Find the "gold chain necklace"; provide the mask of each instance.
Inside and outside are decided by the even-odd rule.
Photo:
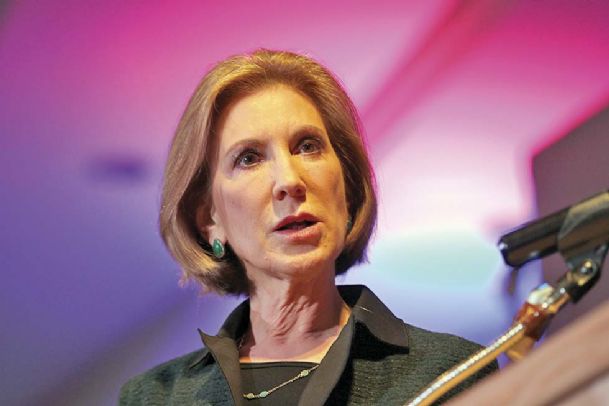
[[[243,398],[250,400],[254,399],[265,398],[273,392],[297,380],[305,377],[309,375],[313,371],[319,367],[319,365],[316,365],[308,369],[301,370],[297,375],[290,379],[270,389],[261,391],[257,394],[251,393],[243,394]]]
[[[310,368],[300,371],[297,375],[282,383],[274,387],[267,390],[260,391],[257,395],[251,392],[246,394],[242,394],[244,398],[249,400],[262,398],[266,397],[275,391],[297,380],[305,377],[309,375],[313,371],[319,367],[319,364]],[[238,345],[238,351],[242,348],[245,336],[245,335],[240,338]]]

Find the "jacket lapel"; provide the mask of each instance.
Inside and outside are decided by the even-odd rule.
[[[228,383],[233,400],[235,405],[242,405],[243,402],[241,384],[241,377],[238,351],[233,339],[221,336],[214,336],[208,335],[199,330],[200,335],[202,340],[217,363],[225,378]]]

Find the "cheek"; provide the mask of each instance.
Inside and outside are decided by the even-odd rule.
[[[338,163],[338,170],[334,171],[335,175],[332,179],[331,191],[334,191],[334,198],[340,211],[346,214],[347,212],[346,190],[344,178],[340,165]]]
[[[218,189],[214,195],[214,201],[218,203],[216,207],[229,238],[234,241],[238,241],[245,235],[251,235],[251,228],[256,227],[256,221],[262,217],[261,197],[260,194],[261,186],[254,181],[248,182],[231,182]]]
[[[233,227],[234,224],[239,222],[240,217],[243,216],[245,208],[244,205],[244,200],[238,198],[238,194],[231,190],[225,188],[217,191],[214,197],[214,201],[220,217],[220,220],[229,233]]]
[[[342,171],[339,163],[332,165],[324,165],[317,168],[311,179],[315,179],[313,193],[321,205],[327,212],[327,220],[332,220],[333,225],[332,228],[338,230],[344,228],[343,224],[346,224],[348,213],[346,198],[346,189]]]

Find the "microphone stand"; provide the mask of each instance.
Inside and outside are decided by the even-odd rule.
[[[558,213],[563,221],[563,225],[550,233],[540,225],[548,224],[548,219],[556,219],[556,213],[528,225],[501,238],[499,246],[507,263],[514,266],[519,266],[533,259],[537,259],[554,251],[558,250],[566,261],[568,270],[553,287],[544,282],[532,291],[518,312],[511,327],[491,344],[476,353],[438,377],[405,405],[412,406],[429,406],[450,390],[483,368],[504,352],[514,361],[521,359],[531,350],[535,342],[539,340],[555,314],[569,302],[577,303],[599,280],[603,263],[609,248],[609,192],[604,192]],[[515,251],[518,251],[519,261],[513,261]],[[540,241],[544,248],[540,250]],[[554,244],[549,243],[553,238]]]

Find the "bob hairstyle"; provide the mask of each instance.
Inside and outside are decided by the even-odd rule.
[[[248,283],[243,266],[227,244],[227,254],[220,261],[214,257],[201,221],[209,222],[211,203],[211,185],[215,147],[215,126],[222,113],[232,101],[272,85],[281,84],[289,86],[309,97],[319,111],[328,132],[330,142],[341,163],[345,183],[347,204],[352,226],[346,238],[345,245],[335,264],[335,274],[342,274],[353,265],[365,261],[368,242],[376,223],[377,206],[374,177],[362,137],[362,130],[356,109],[337,79],[325,68],[309,57],[289,52],[260,49],[248,54],[233,56],[215,65],[203,78],[191,97],[177,127],[171,146],[165,170],[159,221],[162,238],[169,251],[182,268],[181,282],[198,281],[205,291],[213,291],[220,294],[248,294]]]

